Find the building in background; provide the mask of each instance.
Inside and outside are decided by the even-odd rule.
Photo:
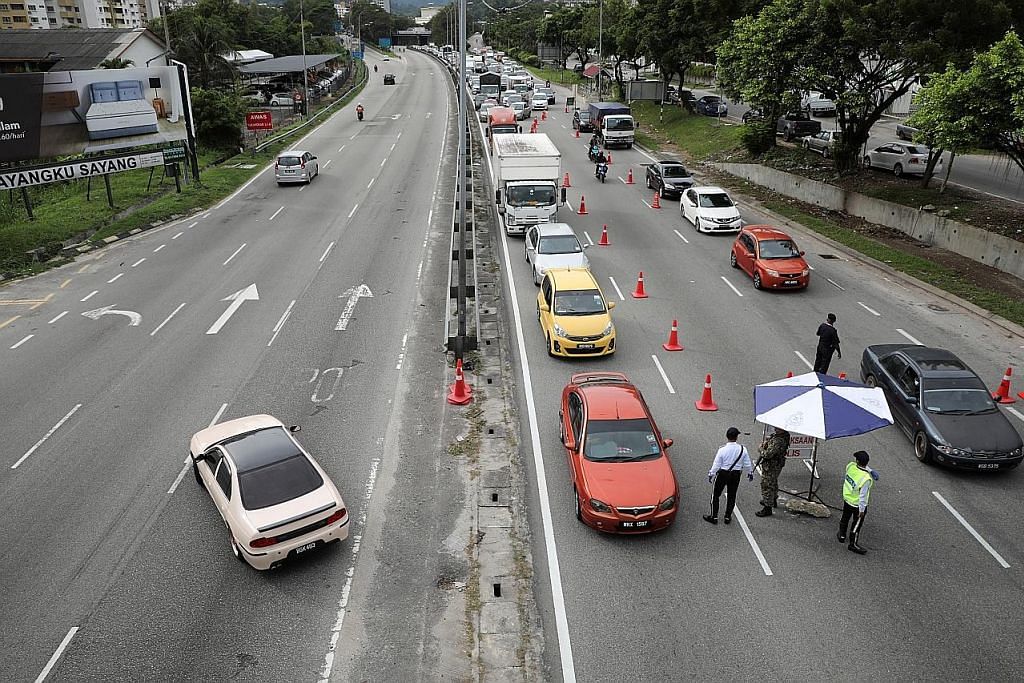
[[[29,29],[0,32],[0,73],[18,73],[56,70],[61,71],[86,70],[98,68],[100,64],[109,59],[122,59],[131,61],[134,66],[143,67],[150,63],[164,63],[157,60],[167,52],[162,39],[145,28],[129,29],[109,28],[53,31],[42,40],[38,31]]]
[[[430,4],[427,6],[421,7],[419,16],[414,18],[415,23],[419,26],[424,26],[428,24],[430,20],[434,18],[443,8]]]
[[[0,2],[0,29],[105,28],[143,28],[149,20],[161,16],[159,0],[20,0],[16,2]]]
[[[378,6],[386,12],[391,13],[391,7],[390,0],[370,0],[371,3]]]

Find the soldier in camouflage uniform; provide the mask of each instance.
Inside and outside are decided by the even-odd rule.
[[[777,506],[778,488],[778,477],[785,464],[790,442],[790,436],[787,430],[775,428],[774,433],[764,441],[760,448],[761,457],[760,461],[761,471],[762,509],[756,512],[755,516],[764,517],[772,515],[773,508]]]

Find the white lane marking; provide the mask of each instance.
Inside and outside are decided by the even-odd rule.
[[[12,350],[16,349],[28,341],[36,335],[30,334],[25,337],[10,347],[11,351]]]
[[[904,330],[899,328],[895,330],[907,339],[914,344],[923,346],[922,342],[918,340]]]
[[[146,260],[147,260],[146,257],[142,257],[130,266],[134,268],[141,264]]]
[[[310,186],[307,184],[304,185],[300,186],[299,191],[300,193]]]
[[[360,298],[373,298],[373,293],[365,283],[355,287],[350,288],[338,297],[341,298],[349,297],[334,330],[336,331],[345,331],[350,323],[356,307]]]
[[[231,302],[224,312],[205,333],[208,335],[217,334],[226,323],[241,306],[246,301],[257,301],[260,299],[255,282],[253,284],[226,297],[221,300]]]
[[[433,112],[427,112],[425,118],[429,119],[431,117],[432,113]]]
[[[399,132],[396,138],[396,140],[400,140],[402,135],[402,132]]]
[[[567,126],[565,124],[561,124],[561,126],[563,129],[567,129]]]
[[[337,150],[339,153],[343,151],[346,145],[343,145]]]
[[[267,345],[268,347],[272,344],[283,327],[290,314],[293,307],[297,300],[292,300],[273,329],[273,334]]]
[[[335,245],[335,241],[332,241],[325,250],[319,260],[320,263],[323,263]]]
[[[150,333],[150,336],[154,336],[187,304],[182,302],[173,312]]]
[[[584,231],[584,234],[587,240],[587,246],[594,246],[594,242],[592,238],[587,231]]]
[[[48,324],[53,324],[66,315],[67,315],[68,311],[63,311],[63,312],[59,314],[48,322]]]
[[[802,459],[805,466],[812,474],[815,479],[821,479],[815,467],[810,459]]]
[[[358,132],[350,137],[350,141],[356,139],[354,138],[358,136]]]
[[[565,205],[568,209],[570,213],[575,213],[575,209],[572,206],[568,201],[567,202],[566,200]]]
[[[166,247],[166,244],[163,244],[154,249],[153,253],[156,253],[160,251]]]
[[[353,206],[353,207],[348,215],[348,218],[351,219],[359,206],[357,202],[357,204]]]
[[[231,261],[247,246],[247,243],[243,243],[239,248],[235,250],[231,256],[229,256],[227,260],[222,263],[222,266],[226,266]]]
[[[653,361],[656,366],[658,371],[667,387],[670,394],[676,394],[675,390],[661,364],[657,357],[653,354],[651,357]]]
[[[396,146],[397,143],[392,143],[392,144],[390,147],[390,151],[392,152],[395,150]]]
[[[119,273],[109,280],[106,283],[111,284],[122,277],[123,277],[124,273]]]
[[[1011,567],[1003,558],[965,519],[938,491],[931,492],[938,500],[956,519],[982,546],[1004,569]]]
[[[737,296],[741,297],[745,296],[724,276],[720,276],[723,281],[728,285]]]
[[[173,236],[171,240],[175,240],[180,237],[183,233],[184,232],[179,232]]]
[[[613,277],[609,276],[609,279],[621,301],[625,301],[626,300],[622,292]]]
[[[270,216],[269,221],[273,221],[277,216],[277,215],[281,213],[285,207],[281,206]]]
[[[674,230],[675,234],[682,240],[686,243],[689,244],[689,240],[677,230]]]
[[[82,404],[77,404],[62,418],[38,441],[20,458],[10,468],[15,469],[29,457],[69,419],[82,407]]]
[[[325,369],[322,373],[318,373],[319,378],[310,399],[315,404],[325,403],[330,401],[334,396],[343,373],[343,368],[336,367]],[[329,392],[327,396],[322,398],[319,395],[323,387],[323,381],[327,378],[328,374],[335,374],[334,380],[331,384]]]
[[[737,506],[734,511],[741,528],[757,558],[765,575],[768,576],[773,576],[773,573],[762,552],[758,544],[754,538],[743,516]]]
[[[879,316],[880,318],[880,313],[879,313],[862,302],[856,302],[863,308],[870,313],[875,316]]]
[[[809,362],[805,356],[798,351],[794,350],[794,352],[797,356],[808,368],[813,370],[813,363]]]
[[[330,165],[330,163],[334,160],[332,159],[328,159],[324,164],[324,166],[325,168]]]
[[[382,161],[380,165],[381,168],[386,164],[387,158],[385,157]]]
[[[812,271],[816,270],[815,269],[813,266],[808,263],[808,268]]]
[[[402,341],[400,352],[397,361],[395,369],[397,370],[401,370],[403,365],[406,352],[407,342],[408,338],[408,334],[406,332],[403,336]]]
[[[68,632],[43,669],[37,677],[34,683],[43,683],[56,663],[79,629],[79,626],[74,626]]]
[[[837,288],[842,291],[846,291],[843,287],[833,280],[829,278],[825,279],[831,284]]]
[[[190,229],[198,225],[198,221],[192,223],[185,229]],[[208,213],[207,215],[209,215]]]
[[[98,290],[94,290],[89,294],[84,297],[79,301],[84,302],[88,300],[98,293]]]
[[[186,456],[183,467],[166,493],[172,495],[184,477],[191,465],[191,456]],[[207,428],[214,426],[220,419],[227,407],[228,403],[223,403],[209,424]]]
[[[1024,421],[1024,414],[1023,414],[1014,408],[1010,406],[1006,406],[1006,410],[1013,414],[1015,416],[1022,421]]]
[[[515,282],[513,277],[508,240],[504,231],[500,231],[502,240],[504,265],[512,302],[512,309],[516,331],[516,339],[521,365],[535,474],[537,484],[552,600],[556,627],[557,643],[559,650],[563,683],[576,683],[571,641],[559,566],[558,549],[555,541],[544,459],[541,447],[530,365],[525,344],[524,333]]]
[[[641,199],[641,202],[650,209],[654,210],[653,209],[654,207],[649,203],[645,200]]]
[[[374,183],[376,178],[372,178],[369,182],[366,189],[370,189]]]

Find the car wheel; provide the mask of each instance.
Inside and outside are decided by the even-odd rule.
[[[762,290],[762,282],[760,272],[755,271],[753,278],[753,285],[756,290]]]
[[[193,471],[196,482],[201,486],[204,486],[201,476],[198,470],[198,467],[195,461],[193,461],[192,466]]]
[[[536,269],[537,268],[533,268],[533,281],[535,285],[539,287],[541,283],[541,279],[539,274]]]
[[[550,339],[550,336],[546,334],[545,337],[548,355],[552,357],[557,357],[553,350],[552,343]]]
[[[870,388],[875,388],[877,385],[877,381],[874,375],[868,374],[865,379],[865,385]]]
[[[828,147],[824,147],[822,152],[823,156],[823,158],[827,159],[831,157],[831,153]]]
[[[581,505],[578,491],[574,486],[574,500],[575,514],[577,519],[582,522],[583,520]]]
[[[895,177],[903,177],[903,168],[901,163],[895,163],[893,170]]]
[[[915,455],[919,461],[926,464],[932,462],[932,457],[930,453],[927,437],[925,433],[920,431],[915,434],[914,441],[914,449]]]
[[[647,176],[646,179],[646,185],[647,189],[653,189],[652,186],[651,180],[649,176]]]
[[[793,140],[792,131],[790,128],[786,128],[783,133],[783,139],[788,142],[790,142]]]
[[[737,258],[735,252],[730,252],[730,263],[731,267],[735,268],[739,268],[737,261]]]
[[[863,159],[863,166],[866,168],[870,169],[872,166],[870,156],[865,155]]]

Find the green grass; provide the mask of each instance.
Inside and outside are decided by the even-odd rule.
[[[1024,325],[1024,301],[1003,294],[979,287],[963,280],[955,271],[921,257],[895,249],[852,230],[804,211],[784,201],[769,199],[762,201],[765,207],[816,232],[904,273],[959,297],[1017,324]]]
[[[550,80],[553,85],[557,84],[568,87],[574,84],[583,84],[588,81],[570,69],[565,70],[556,68],[526,66],[525,68],[537,78],[541,80]]]
[[[657,149],[663,141],[672,142],[694,159],[700,160],[715,154],[739,148],[742,126],[729,124],[710,117],[689,114],[678,106],[667,106],[662,107],[652,102],[635,102],[630,106],[641,130],[637,134],[638,143],[651,149]]]

